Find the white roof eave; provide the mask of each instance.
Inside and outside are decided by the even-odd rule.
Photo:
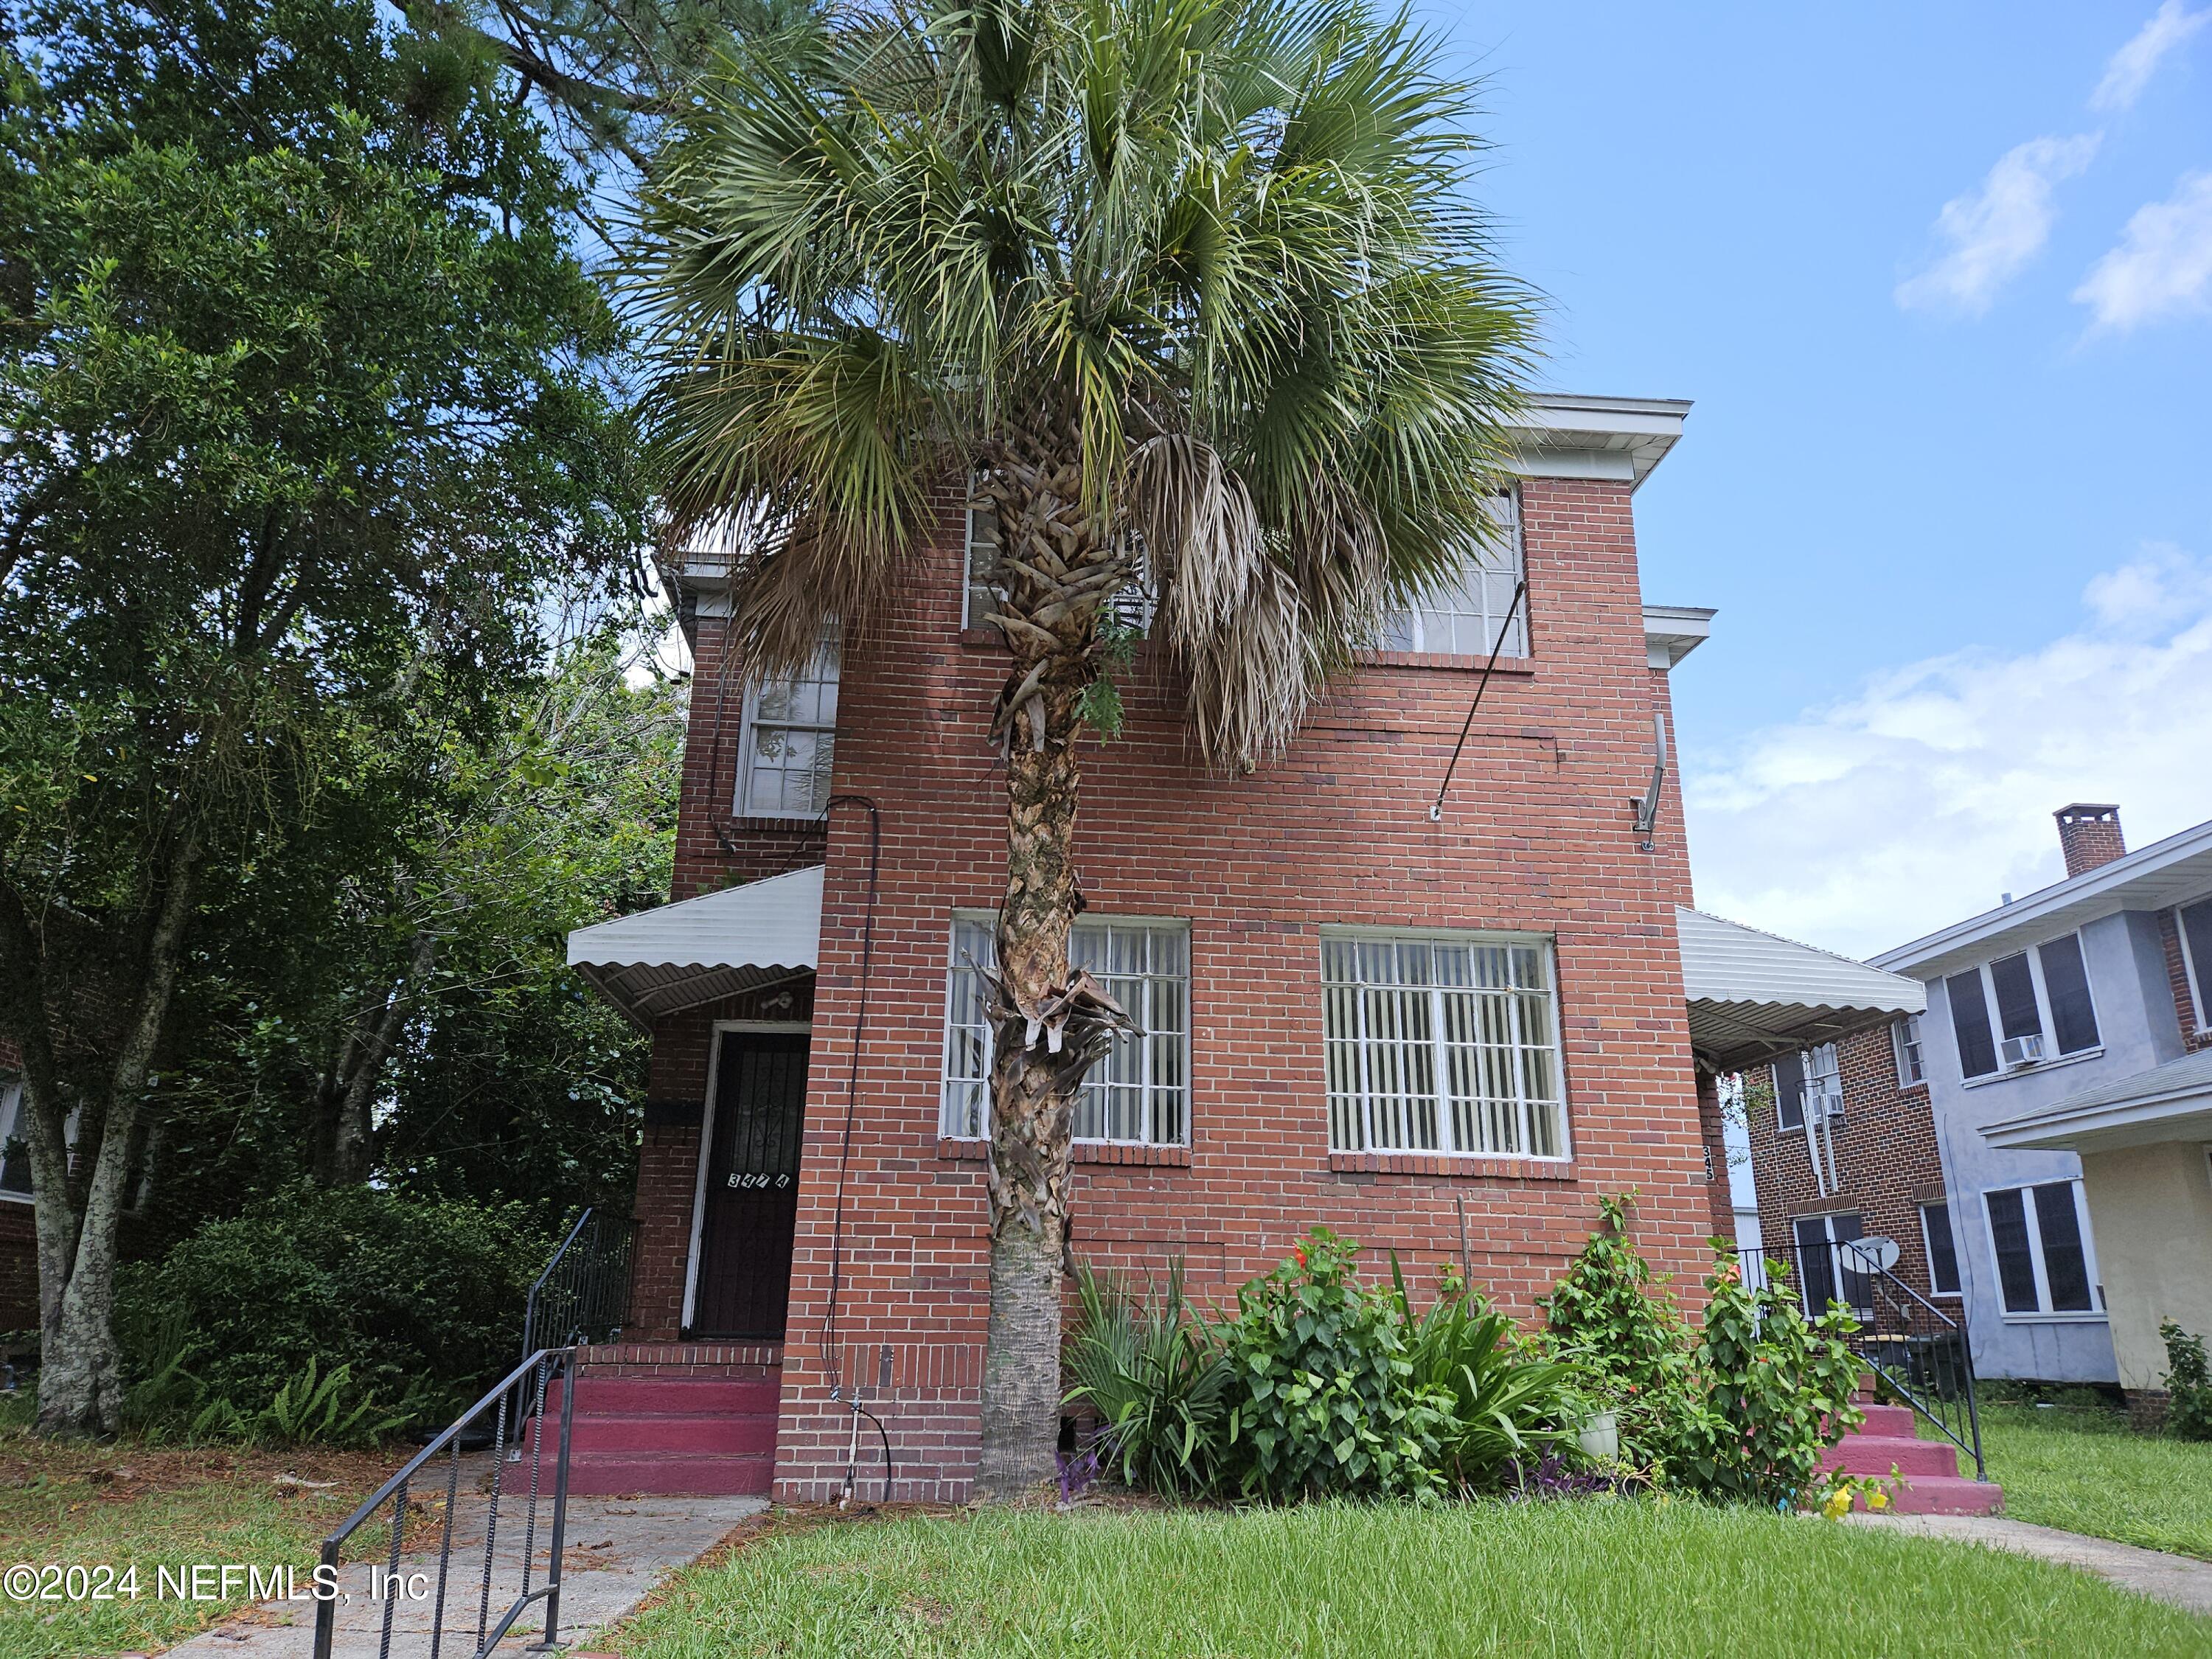
[[[568,960],[630,1018],[643,1026],[668,1013],[813,972],[818,964],[823,870],[818,865],[574,930],[568,938]]]

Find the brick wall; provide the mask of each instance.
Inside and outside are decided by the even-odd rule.
[[[1678,805],[1670,790],[1652,854],[1638,852],[1627,803],[1650,775],[1652,711],[1668,712],[1666,678],[1647,668],[1628,489],[1621,484],[1538,479],[1524,493],[1534,656],[1500,665],[1469,738],[1444,821],[1426,815],[1475,684],[1468,666],[1371,665],[1330,696],[1287,758],[1245,779],[1210,778],[1192,764],[1179,715],[1138,665],[1121,740],[1087,748],[1077,866],[1093,913],[1184,918],[1191,926],[1192,1133],[1188,1150],[1082,1162],[1073,1185],[1075,1252],[1092,1261],[1155,1268],[1180,1255],[1196,1295],[1212,1297],[1271,1265],[1308,1225],[1326,1222],[1424,1277],[1464,1250],[1477,1279],[1524,1318],[1587,1234],[1599,1193],[1639,1188],[1638,1235],[1660,1267],[1694,1284],[1726,1200],[1725,1169],[1703,1149],[1672,912],[1691,892]],[[854,1099],[846,1097],[866,890],[866,813],[840,809],[831,823],[776,1486],[786,1498],[826,1498],[842,1478],[849,1418],[825,1398],[842,1367],[888,1423],[901,1466],[897,1498],[959,1499],[972,1472],[988,1289],[983,1178],[979,1159],[937,1135],[948,928],[954,907],[993,908],[1004,882],[1003,785],[985,729],[1007,659],[986,635],[960,633],[959,495],[945,490],[941,540],[902,611],[845,661],[836,787],[878,804],[883,848],[866,1039]],[[1561,1165],[1334,1156],[1327,1146],[1319,932],[1328,923],[1523,931],[1555,939],[1573,1161]],[[689,821],[732,793],[737,709],[715,706],[720,624],[702,618],[678,891],[806,861],[793,835]],[[697,1147],[696,1125],[648,1127],[640,1200],[637,1334],[665,1334],[680,1283]],[[655,1098],[702,1098],[707,1013],[663,1024],[653,1075]],[[854,1131],[842,1216],[832,1177],[849,1107]],[[832,1239],[842,1246],[836,1337],[827,1327]],[[726,859],[713,827],[744,849]]]
[[[1747,1079],[1750,1140],[1765,1254],[1796,1269],[1793,1224],[1800,1217],[1856,1211],[1866,1233],[1894,1237],[1901,1249],[1893,1272],[1923,1295],[1932,1294],[1918,1205],[1946,1196],[1926,1084],[1900,1089],[1891,1031],[1886,1026],[1844,1041],[1838,1046],[1844,1103],[1842,1117],[1831,1125],[1840,1192],[1819,1196],[1803,1131],[1778,1129],[1772,1070],[1762,1066]],[[1954,1249],[1960,1223],[1954,1217]]]
[[[2198,1025],[2180,935],[2177,909],[2170,908],[2159,913],[2158,919],[2177,1018],[2186,1050],[2191,1052],[2212,1046],[2212,1030]],[[2212,967],[2208,967],[2205,973],[2212,975]]]
[[[33,1207],[29,1203],[0,1196],[0,1333],[35,1329],[39,1323],[36,1237]],[[21,1053],[12,1042],[0,1036],[0,1081],[9,1080],[20,1070]]]

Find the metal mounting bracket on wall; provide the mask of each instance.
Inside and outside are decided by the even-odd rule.
[[[1668,763],[1669,753],[1664,714],[1656,711],[1653,715],[1655,738],[1655,760],[1649,785],[1642,798],[1631,798],[1630,803],[1634,813],[1634,831],[1641,839],[1638,849],[1648,854],[1654,850],[1653,836]]]

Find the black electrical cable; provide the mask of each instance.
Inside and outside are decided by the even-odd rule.
[[[848,1169],[853,1141],[857,1098],[857,1076],[865,1036],[872,962],[872,939],[877,908],[880,854],[880,813],[877,804],[867,796],[840,793],[830,798],[826,811],[834,811],[842,805],[863,805],[870,815],[870,844],[867,898],[864,921],[858,1006],[848,1080],[848,1096],[833,1211],[831,1273],[822,1343],[827,1362],[835,1368],[842,1384],[842,1364],[837,1345],[837,1316],[842,1283],[842,1229]],[[888,1470],[889,1443],[884,1436]]]
[[[1446,793],[1472,726],[1472,723],[1502,650],[1503,643],[1528,589],[1525,579],[1516,584],[1516,587],[1471,703],[1470,708],[1429,815],[1431,822],[1441,821]]]

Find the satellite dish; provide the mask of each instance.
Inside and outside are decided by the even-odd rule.
[[[1842,1247],[1858,1261],[1863,1271],[1887,1271],[1894,1267],[1899,1257],[1900,1247],[1895,1239],[1885,1236],[1869,1235],[1844,1243]]]

